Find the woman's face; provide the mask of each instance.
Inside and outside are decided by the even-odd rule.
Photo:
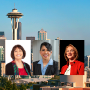
[[[67,46],[66,53],[67,58],[73,60],[75,57],[75,52],[73,47],[69,46],[68,48]]]
[[[22,59],[23,55],[23,51],[17,47],[14,52],[14,55],[15,59]]]
[[[44,46],[43,45],[40,51],[40,55],[42,56],[42,59],[46,60],[50,60],[50,57],[52,53],[52,51],[48,51],[46,47]]]

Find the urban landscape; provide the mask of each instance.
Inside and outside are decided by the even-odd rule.
[[[8,13],[8,11],[3,13],[6,14],[2,17],[6,17],[3,19],[0,17],[2,23],[0,23],[1,24],[0,35],[0,90],[90,90],[90,48],[90,40],[88,40],[88,35],[89,31],[90,27],[89,25],[90,23],[88,19],[87,19],[90,13],[87,13],[90,1],[77,1],[77,0],[73,2],[71,1],[69,0],[67,5],[62,1],[48,1],[46,0],[46,2],[44,1],[45,2],[40,1],[35,3],[33,1],[27,2],[26,3],[25,7],[29,2],[31,6],[32,8],[35,4],[36,5],[35,8],[31,9],[28,9],[27,11],[31,10],[32,12],[32,16],[34,16],[37,14],[32,11],[33,10],[38,11],[34,9],[36,8],[40,8],[40,12],[38,14],[42,12],[45,13],[42,11],[45,9],[47,13],[46,16],[45,18],[45,16],[39,17],[40,18],[41,18],[39,22],[39,18],[37,23],[37,17],[33,17],[32,22],[29,22],[29,19],[22,21],[24,17],[24,15],[28,15],[30,13],[26,14],[26,10],[19,8],[21,2],[12,2],[11,0],[10,4],[13,4],[11,9],[11,5]],[[30,60],[31,65],[30,72],[31,70],[31,75],[7,75],[5,74],[6,56],[6,41],[8,41],[9,40],[30,40],[31,42],[31,51],[30,49],[31,55],[31,62]],[[42,40],[44,41],[48,40],[49,42],[56,41],[58,42],[59,52],[57,61],[58,63],[58,75],[33,75],[33,61],[34,57],[33,52],[33,43],[36,39],[38,41]],[[84,40],[84,75],[61,75],[60,72],[60,41],[62,40]],[[70,10],[70,12],[69,13],[72,14],[72,17],[68,16],[69,15],[61,18],[65,18],[62,21],[62,25],[60,22],[59,24],[58,18],[58,14],[61,15],[60,13],[55,13],[59,11],[60,5],[63,7],[64,4],[65,6],[66,7],[62,9],[66,11],[67,6],[68,7],[68,11]],[[74,19],[78,20],[78,16],[81,21],[76,21],[72,22],[72,20],[70,23],[75,23],[69,26],[69,23],[66,22],[64,23],[65,20],[68,21],[68,19]],[[73,16],[74,13],[73,10],[71,10],[72,3],[74,5],[73,8],[75,12],[80,13],[78,14],[74,14],[77,16]],[[31,32],[27,30],[28,26],[26,28],[24,27],[25,23],[29,24],[29,30],[31,30]],[[50,27],[45,23],[50,22],[48,24],[50,25],[52,30],[49,31],[48,28],[50,29]],[[7,22],[8,27],[7,27],[2,24],[4,23]],[[54,16],[49,13],[50,12],[52,13],[54,11],[55,16],[55,19]],[[65,12],[61,10],[62,13],[62,16],[64,16]],[[83,11],[82,10],[79,6],[81,4],[82,9],[85,10],[87,11]],[[60,24],[63,28],[58,29]],[[43,10],[39,6],[38,4],[40,4],[42,6]],[[51,22],[48,21],[49,19],[50,18],[52,19]],[[86,19],[81,20],[83,16]],[[5,18],[8,19],[9,21],[5,21]],[[1,6],[0,9],[1,7],[4,11],[4,7]],[[36,30],[32,30],[32,28],[38,29]],[[5,2],[1,1],[1,5],[2,4]],[[23,4],[26,2],[24,1],[21,3]],[[65,30],[67,28],[67,30],[63,32],[64,28]],[[88,32],[88,33],[86,33],[85,32],[86,28],[87,30],[86,32]],[[74,24],[78,26],[74,27]],[[61,35],[65,32],[67,32],[63,35]],[[79,29],[77,30],[75,32],[75,29]],[[72,30],[71,29],[73,28],[76,28]],[[32,2],[33,4],[32,6],[31,4]],[[78,9],[79,8],[80,11],[78,11]],[[48,11],[49,9],[52,11]],[[46,17],[48,17],[50,17],[47,19]],[[45,26],[42,24],[46,24]],[[4,26],[6,30],[4,30]],[[55,29],[57,30],[53,30],[53,28]],[[60,35],[57,33],[61,33]],[[82,16],[80,15],[85,14]],[[78,27],[79,22],[80,24]],[[70,13],[72,11],[73,13]],[[43,19],[44,17],[45,19],[45,20]],[[36,22],[34,21],[35,19],[36,21]],[[56,27],[54,25],[55,23]],[[78,7],[77,9],[76,6]],[[56,10],[55,12],[54,9]],[[52,23],[55,22],[54,24]],[[83,5],[84,3],[84,7]],[[24,21],[24,25],[23,23]],[[86,25],[85,23],[86,21]],[[76,34],[77,32],[77,36]]]

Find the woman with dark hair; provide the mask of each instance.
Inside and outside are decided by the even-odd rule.
[[[58,62],[57,62],[53,60],[52,61],[52,57],[51,59],[50,57],[52,53],[52,48],[51,44],[50,44],[47,42],[43,42],[40,47],[40,54],[42,58],[41,60],[34,62],[33,63],[33,75],[58,75]]]
[[[67,46],[66,47],[65,51],[64,56],[67,62],[67,64],[62,67],[61,70],[61,74],[68,75],[84,75],[84,63],[80,61],[76,60],[78,59],[78,52],[76,48],[71,44],[70,44]]]
[[[30,75],[30,66],[26,63],[21,60],[26,56],[26,52],[22,46],[20,45],[15,45],[12,49],[11,53],[11,57],[13,60],[13,61],[7,64],[6,67],[6,75]]]

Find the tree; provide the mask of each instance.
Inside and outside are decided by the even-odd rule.
[[[8,81],[7,78],[3,77],[1,77],[1,87],[5,88]]]
[[[0,87],[0,90],[6,90],[2,87]]]
[[[13,87],[12,90],[18,90],[17,87],[16,83],[13,83]]]
[[[26,90],[26,88],[23,83],[22,85],[21,83],[20,90]]]
[[[13,86],[11,82],[11,80],[9,80],[8,82],[7,80],[6,88],[4,89],[9,90],[14,90],[12,89],[13,87]]]

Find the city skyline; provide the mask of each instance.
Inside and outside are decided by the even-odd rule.
[[[1,1],[0,6],[1,14],[0,21],[1,19],[0,26],[0,31],[4,31],[5,35],[5,36],[7,39],[8,40],[12,40],[12,32],[11,21],[6,15],[7,13],[12,12],[12,9],[14,9],[14,4],[15,2],[15,7],[18,11],[19,12],[23,13],[24,16],[18,20],[22,23],[22,40],[24,40],[29,36],[35,36],[35,37],[37,41],[38,35],[38,31],[42,30],[40,29],[43,28],[46,32],[47,30],[47,38],[54,40],[58,37],[59,37],[63,40],[70,40],[68,39],[75,40],[85,40],[85,55],[90,55],[90,42],[89,38],[90,26],[90,20],[89,18],[90,14],[89,10],[90,4],[89,6],[90,1],[75,0],[73,1],[70,0],[66,1],[67,0],[63,1],[57,0],[58,1],[52,0],[52,3],[50,0],[40,1],[42,0],[36,1],[21,1],[12,1],[10,0],[9,2],[5,0],[6,1]]]

